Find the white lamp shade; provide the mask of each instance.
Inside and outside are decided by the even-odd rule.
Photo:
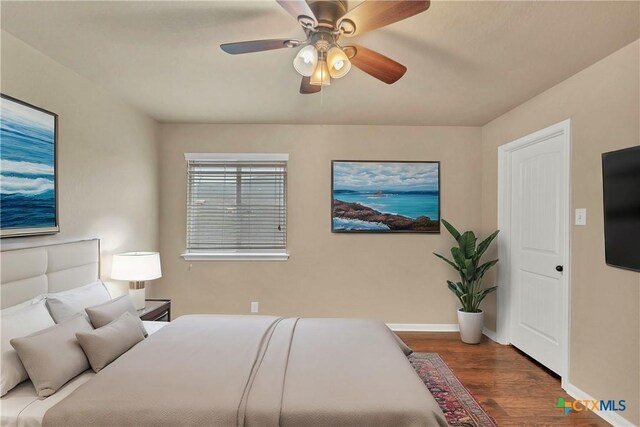
[[[325,60],[321,59],[318,64],[314,72],[310,78],[310,84],[320,86],[326,86],[330,85],[330,78],[329,69]]]
[[[142,281],[158,279],[162,276],[161,271],[161,267],[159,253],[155,252],[130,252],[128,253],[116,254],[113,258],[111,278],[115,280],[138,281]]]
[[[351,67],[351,63],[346,55],[343,50],[338,47],[332,47],[328,52],[327,57],[328,67],[331,78],[340,78],[346,75],[350,71]]]
[[[316,49],[313,45],[308,45],[301,49],[298,53],[294,59],[293,64],[296,71],[303,76],[310,77],[313,73],[316,68],[318,61],[318,53]]]

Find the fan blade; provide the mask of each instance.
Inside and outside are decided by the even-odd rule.
[[[304,16],[310,18],[313,22],[313,26],[317,25],[317,21],[313,12],[305,0],[276,0],[278,4],[298,21],[300,16]]]
[[[353,50],[356,53],[350,57],[351,63],[358,68],[376,78],[388,84],[393,84],[403,76],[406,72],[407,68],[401,64],[381,54],[361,46],[354,45],[345,47],[345,51]]]
[[[346,36],[354,36],[400,21],[427,10],[430,5],[430,0],[397,0],[393,1],[385,0],[380,1],[376,0],[366,0],[347,13],[339,20],[337,28],[341,28],[344,22],[345,30],[351,29],[342,33]]]
[[[321,86],[317,85],[311,85],[310,82],[310,77],[303,77],[301,82],[300,89],[300,93],[303,94],[310,94],[317,93],[321,91]]]
[[[241,42],[221,44],[220,48],[227,53],[232,54],[241,54],[285,48],[295,47],[299,45],[299,40],[283,39],[270,39],[268,40],[258,40]]]

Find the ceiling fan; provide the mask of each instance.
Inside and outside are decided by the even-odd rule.
[[[400,21],[427,10],[430,5],[430,0],[366,0],[349,10],[347,0],[276,0],[278,4],[298,21],[306,35],[306,40],[286,39],[270,39],[221,44],[221,49],[230,54],[241,54],[285,48],[294,48],[301,47],[293,62],[295,70],[303,76],[300,88],[301,94],[310,94],[319,92],[323,86],[329,86],[332,78],[341,78],[349,72],[352,64],[363,71],[388,84],[393,84],[403,76],[407,70],[405,66],[377,52],[355,44],[343,45],[337,43],[341,36],[352,37]]]

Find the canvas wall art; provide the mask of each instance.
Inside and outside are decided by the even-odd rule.
[[[338,161],[332,161],[332,232],[422,233],[440,233],[440,162]]]
[[[7,237],[54,233],[59,231],[57,209],[56,161],[57,115],[3,94],[0,101],[0,236]]]

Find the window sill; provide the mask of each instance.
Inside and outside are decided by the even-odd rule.
[[[229,253],[221,252],[219,253],[185,253],[181,255],[184,259],[189,261],[212,260],[245,261],[285,261],[289,259],[289,253],[253,253],[231,252]]]

